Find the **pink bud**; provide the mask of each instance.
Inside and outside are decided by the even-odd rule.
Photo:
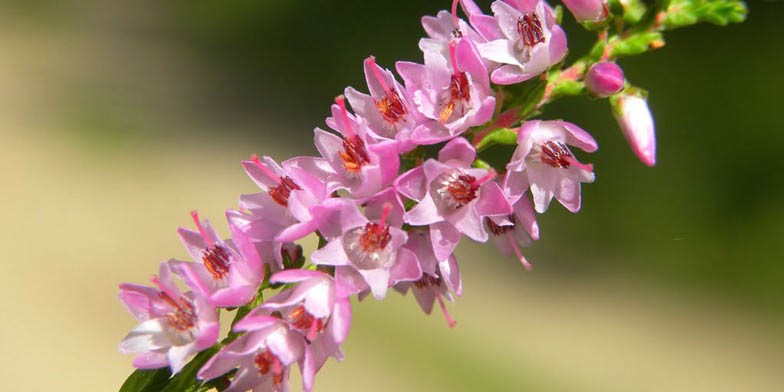
[[[656,159],[656,146],[654,122],[645,97],[638,94],[621,94],[612,100],[613,108],[613,112],[619,125],[631,148],[640,160],[646,165],[651,167],[655,165]]]
[[[578,22],[597,22],[602,20],[607,16],[607,12],[604,0],[563,0],[564,5],[568,8],[575,17]]]
[[[593,65],[588,72],[585,78],[585,85],[589,92],[598,97],[603,98],[616,94],[624,87],[624,74],[621,68],[616,64],[612,62],[600,62]]]

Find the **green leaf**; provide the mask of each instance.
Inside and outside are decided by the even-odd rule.
[[[612,48],[612,56],[617,57],[638,55],[644,53],[657,44],[663,42],[662,34],[658,32],[642,32],[644,33],[635,34],[623,39],[616,39],[611,42]]]
[[[479,142],[476,148],[479,152],[483,151],[492,146],[499,145],[517,145],[517,132],[507,128],[501,128],[490,132]]]
[[[172,377],[169,382],[160,392],[196,392],[202,384],[202,381],[197,378],[196,375],[201,368],[214,354],[218,352],[220,347],[219,345],[216,345],[203,351],[195,356],[180,372]]]
[[[698,23],[703,22],[724,26],[730,23],[738,23],[744,21],[748,11],[745,3],[740,0],[671,0],[666,11],[665,17],[661,23],[667,28],[670,29],[691,25]]]
[[[169,381],[171,373],[168,367],[157,369],[137,369],[127,378],[120,388],[118,392],[154,392],[161,391]]]

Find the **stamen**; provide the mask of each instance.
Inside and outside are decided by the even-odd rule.
[[[458,68],[457,66],[456,49],[456,43],[454,42],[450,42],[449,45],[449,50],[451,63],[453,71],[453,74],[456,75],[461,73]]]
[[[498,236],[502,235],[510,231],[513,231],[515,227],[515,222],[514,215],[510,215],[508,218],[512,225],[500,225],[496,224],[493,220],[488,217],[485,217],[485,223],[489,230],[493,235]]]
[[[382,87],[385,93],[384,97],[380,100],[373,98],[375,104],[382,117],[389,125],[394,126],[406,116],[407,110],[400,96],[397,91],[388,85],[379,70],[374,57],[370,56],[365,60],[370,66],[374,76]]]
[[[205,243],[205,246],[209,246],[212,242],[206,231],[203,227],[199,218],[198,213],[195,209],[189,213],[190,214],[199,232]]]
[[[545,43],[545,38],[541,21],[536,13],[531,14],[525,14],[518,19],[517,28],[520,35],[526,47],[532,47],[539,43]]]
[[[505,234],[507,234],[507,238],[510,244],[518,258],[525,268],[528,271],[532,270],[532,266],[523,255],[516,241],[513,236],[511,230]]]
[[[564,143],[553,141],[548,141],[541,145],[541,151],[539,155],[540,161],[554,168],[564,168],[566,169],[573,165],[583,170],[592,171],[594,167],[590,164],[584,164],[575,159],[572,153]]]
[[[359,175],[362,167],[366,164],[370,163],[370,159],[365,148],[364,141],[356,134],[352,136],[344,138],[343,143],[343,151],[338,152],[343,162],[344,169],[351,175]]]
[[[177,302],[175,298],[179,297],[179,294],[174,292],[164,285],[163,285],[158,276],[153,275],[150,279],[153,284],[160,290],[161,298],[172,306],[177,307]]]
[[[439,120],[442,124],[446,124],[458,106],[462,109],[462,116],[465,111],[465,104],[469,102],[470,98],[470,88],[468,79],[465,73],[460,71],[457,64],[456,45],[454,41],[449,44],[450,59],[453,72],[451,78],[446,101],[439,116]]]
[[[381,228],[385,227],[386,223],[386,221],[390,213],[392,208],[392,204],[388,202],[385,202],[382,207],[382,215],[379,221],[379,224]]]
[[[496,175],[495,171],[491,170],[487,173],[487,174],[479,179],[474,181],[473,184],[477,187],[481,186],[482,185],[488,181],[494,178]]]
[[[205,267],[214,279],[219,280],[224,278],[230,271],[231,258],[229,252],[222,246],[218,244],[210,245],[202,251],[202,260]]]
[[[277,175],[262,162],[260,160],[258,156],[254,154],[255,155],[252,155],[251,159],[256,165],[260,169],[264,172],[264,174],[277,183],[281,184],[281,178]]]
[[[337,97],[336,96],[335,101],[339,106],[341,110],[342,115],[345,126],[346,134],[347,137],[353,137],[354,134],[351,123],[348,116],[347,110],[345,104],[345,96],[341,95]]]
[[[451,316],[448,310],[440,292],[436,286],[431,286],[436,298],[443,313],[450,328],[455,328],[456,322]]]
[[[290,177],[286,176],[281,179],[278,186],[269,189],[268,193],[273,200],[280,205],[284,207],[288,207],[288,203],[291,190],[299,190],[301,189]]]

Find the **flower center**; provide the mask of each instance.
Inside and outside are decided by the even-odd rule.
[[[389,226],[382,223],[368,223],[363,227],[359,227],[349,230],[344,237],[344,249],[355,266],[360,269],[375,269],[385,267],[391,262],[392,249],[390,249],[391,235],[389,231]]]
[[[423,289],[430,286],[440,286],[441,282],[441,278],[438,276],[432,276],[425,273],[420,279],[414,282],[415,287],[420,288],[418,289]]]
[[[184,298],[180,298],[176,300],[164,292],[159,292],[159,297],[172,307],[172,310],[167,314],[166,318],[169,325],[178,332],[186,332],[192,328],[195,327],[197,318],[192,303]]]
[[[549,141],[541,146],[540,161],[554,168],[569,168],[574,157],[565,144],[561,142]]]
[[[309,342],[315,339],[316,335],[324,330],[326,326],[326,323],[324,319],[317,318],[308,312],[302,304],[293,309],[288,315],[289,324],[295,329],[306,332],[304,333]]]
[[[379,100],[374,97],[373,100],[380,114],[385,122],[394,128],[400,121],[404,119],[407,113],[406,107],[397,91],[387,84],[375,62],[375,58],[371,56],[367,60],[369,63],[374,76],[384,91],[384,96]]]
[[[256,355],[254,358],[254,363],[258,371],[262,375],[266,375],[272,371],[272,376],[273,384],[277,386],[283,382],[284,370],[282,363],[277,357],[268,350],[264,350]]]
[[[443,124],[447,122],[459,106],[460,117],[465,114],[465,105],[470,101],[470,87],[468,78],[465,72],[461,72],[457,66],[456,50],[454,42],[449,46],[453,72],[450,82],[446,102],[439,116],[439,121]]]
[[[438,186],[435,193],[434,198],[442,208],[458,209],[476,199],[480,184],[475,177],[455,170],[454,172],[441,175],[437,180]]]
[[[230,254],[226,248],[218,244],[214,244],[209,246],[202,251],[202,260],[205,267],[214,279],[218,280],[222,279],[228,275],[230,268],[231,261]]]
[[[370,162],[369,157],[365,148],[365,143],[357,134],[344,138],[343,143],[343,151],[339,152],[339,154],[343,162],[344,169],[350,174],[358,175],[362,167]]]
[[[290,194],[291,190],[297,190],[301,189],[290,177],[286,176],[281,178],[280,179],[278,186],[269,189],[268,193],[272,198],[275,202],[284,207],[288,207],[288,201]]]
[[[500,225],[496,224],[493,220],[487,217],[485,219],[485,223],[488,229],[493,235],[498,236],[505,234],[514,230],[516,224],[514,215],[510,215],[506,218],[513,224],[509,225]]]
[[[525,14],[518,19],[517,25],[517,29],[526,47],[532,47],[539,43],[544,43],[545,39],[542,24],[538,16],[534,13],[530,14]]]

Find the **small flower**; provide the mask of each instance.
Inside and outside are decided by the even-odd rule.
[[[415,254],[423,272],[421,278],[412,282],[408,281],[399,283],[394,288],[404,294],[411,290],[419,305],[426,314],[431,314],[435,301],[438,301],[448,325],[453,328],[456,323],[449,313],[443,297],[454,303],[453,294],[459,297],[462,293],[462,285],[459,270],[455,256],[451,255],[444,260],[438,261],[434,253],[429,231],[423,230],[414,230],[409,233],[409,239],[405,247]]]
[[[580,163],[569,150],[568,145],[576,146],[587,152],[594,152],[598,147],[592,136],[574,124],[562,121],[549,121],[533,120],[523,123],[518,134],[518,146],[511,161],[507,167],[509,171],[525,172],[525,176],[517,176],[508,186],[520,189],[530,185],[536,211],[542,213],[546,211],[551,200],[555,198],[571,212],[578,212],[581,202],[580,191],[580,182],[594,182],[593,165]]]
[[[230,392],[259,391],[288,391],[288,382],[291,365],[302,361],[305,349],[305,341],[301,335],[289,328],[288,323],[278,318],[259,314],[250,314],[235,324],[233,328],[234,332],[244,332],[244,334],[229,344],[209,360],[198,372],[198,377],[206,381],[220,376],[234,369],[238,369],[226,391]]]
[[[523,172],[508,171],[504,183],[504,191],[513,207],[513,213],[506,216],[493,216],[485,218],[485,224],[497,248],[504,254],[508,256],[516,256],[527,270],[531,271],[532,267],[519,249],[528,245],[533,241],[539,239],[539,230],[533,207],[524,193],[520,194],[518,190],[514,189],[515,185],[525,181],[521,181],[515,177],[526,176]]]
[[[479,50],[484,58],[502,65],[492,72],[491,79],[494,83],[505,85],[520,83],[544,72],[551,66],[561,61],[565,55],[567,46],[565,33],[556,23],[552,10],[545,2],[541,1],[514,1],[512,5],[502,1],[496,1],[491,5],[499,29],[493,31],[488,28],[480,29],[486,31],[488,42],[478,44]]]
[[[435,17],[431,16],[424,16],[421,24],[429,37],[420,39],[419,44],[420,49],[424,52],[432,51],[441,54],[444,58],[449,58],[449,48],[450,44],[465,38],[475,43],[486,41],[480,35],[463,20],[456,16],[456,7],[458,2],[454,0],[452,12],[443,11],[439,11]]]
[[[351,322],[351,307],[349,299],[336,297],[335,282],[331,276],[321,272],[305,270],[287,270],[274,274],[269,281],[273,283],[297,284],[292,288],[288,289],[265,301],[258,310],[276,312],[289,323],[290,328],[298,332],[305,337],[306,344],[302,370],[303,376],[303,389],[308,390],[312,388],[314,376],[330,356],[343,360],[339,345],[347,338]]]
[[[374,56],[370,56],[364,62],[365,75],[370,95],[361,93],[350,87],[346,88],[344,93],[354,111],[367,120],[374,133],[383,137],[400,141],[405,143],[417,124],[417,114],[413,109],[403,87],[397,82],[391,72],[381,68],[376,64]],[[408,148],[401,144],[401,148]]]
[[[623,89],[625,81],[623,71],[616,63],[610,62],[600,62],[593,65],[588,72],[585,78],[585,87],[595,96],[601,98],[608,97],[617,93]]]
[[[232,244],[222,241],[207,220],[200,222],[197,211],[193,211],[191,215],[198,231],[179,228],[178,233],[182,242],[195,262],[172,261],[172,269],[183,277],[189,287],[206,297],[213,306],[226,307],[234,307],[246,304],[254,297],[259,284],[263,278],[264,270],[258,251],[251,241],[239,228],[232,224],[228,225],[234,237]]]
[[[432,144],[447,140],[462,133],[470,127],[482,125],[491,119],[495,106],[495,100],[486,69],[473,43],[465,38],[449,44],[448,58],[436,51],[425,51],[425,65],[408,62],[397,62],[397,71],[406,82],[406,87],[411,94],[419,112],[428,119],[422,126],[417,128],[412,136],[413,141],[420,144]]]
[[[367,127],[367,122],[360,117],[351,116],[345,108],[344,97],[336,97],[336,105],[332,106],[333,117],[327,120],[331,127],[341,133],[341,137],[316,128],[314,138],[316,147],[324,159],[325,164],[313,163],[308,164],[327,184],[329,193],[342,188],[348,190],[352,197],[360,198],[371,196],[391,184],[397,174],[399,167],[398,143],[389,140],[377,141]],[[302,163],[316,159],[302,157]]]
[[[642,93],[634,92],[616,95],[611,101],[614,115],[621,129],[631,148],[638,158],[646,165],[651,167],[655,165],[656,161],[656,142],[654,121],[645,97]]]
[[[314,264],[335,266],[335,279],[337,283],[338,297],[343,297],[359,293],[369,288],[376,299],[383,299],[389,286],[403,280],[417,280],[422,274],[414,255],[406,249],[400,249],[407,241],[406,232],[390,224],[389,216],[392,211],[392,206],[388,204],[379,220],[372,222],[361,214],[354,203],[343,199],[331,199],[318,209],[320,223],[319,231],[330,240],[324,247],[313,252],[311,259]]]
[[[581,23],[584,22],[597,22],[606,18],[608,14],[607,7],[604,0],[563,0],[564,4],[574,16],[577,21]]]
[[[120,342],[119,351],[123,353],[139,353],[133,362],[135,367],[143,369],[160,368],[168,365],[173,373],[178,373],[184,366],[190,356],[211,346],[216,342],[220,327],[216,310],[204,297],[194,292],[182,293],[173,282],[169,263],[165,262],[160,265],[159,276],[151,278],[157,288],[131,284],[120,284],[119,298],[140,323]]]
[[[461,233],[478,242],[487,241],[488,235],[483,226],[483,218],[486,216],[510,214],[512,210],[498,184],[492,180],[495,176],[495,172],[490,170],[470,168],[477,154],[474,149],[464,138],[455,138],[445,145],[439,153],[439,160],[429,159],[421,166],[401,175],[395,183],[395,187],[399,193],[419,203],[405,214],[405,222],[415,226],[429,226],[436,257],[442,261],[452,254],[461,237]]]

